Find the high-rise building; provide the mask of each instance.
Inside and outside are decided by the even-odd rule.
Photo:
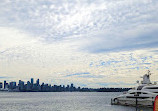
[[[74,87],[72,82],[71,84],[70,91],[74,91]]]
[[[6,89],[6,81],[4,81],[4,89]]]
[[[37,86],[39,85],[39,80],[38,78],[36,82]]]
[[[7,82],[5,85],[5,89],[8,89],[9,88],[9,84]]]
[[[73,87],[73,83],[71,83],[71,87]]]
[[[31,84],[28,80],[27,83],[26,89],[27,91],[31,91]]]
[[[34,82],[34,79],[32,77],[31,79],[31,83],[33,86]]]
[[[24,82],[20,80],[19,81],[19,89],[20,91],[24,91],[25,87],[24,86]]]
[[[15,89],[16,87],[16,82],[10,82],[9,85],[10,90],[11,89]]]
[[[4,87],[3,86],[3,83],[1,81],[0,83],[0,88]]]
[[[70,86],[68,85],[67,84],[66,91],[70,91]]]
[[[34,91],[38,91],[38,88],[37,84],[33,84],[32,90]]]

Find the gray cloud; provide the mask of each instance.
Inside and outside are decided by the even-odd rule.
[[[92,2],[91,0],[81,1],[65,1],[61,0],[59,1],[55,1],[47,0],[49,1],[39,0],[38,2],[34,0],[30,1],[25,0],[21,1],[15,0],[14,2],[12,1],[6,2],[8,1],[3,1],[0,6],[1,6],[0,17],[1,17],[0,22],[2,26],[11,26],[19,28],[34,34],[42,36],[47,42],[53,41],[58,39],[62,41],[62,38],[70,37],[70,36],[83,34],[83,35],[92,32],[101,31],[99,30],[105,31],[104,36],[111,31],[115,34],[116,33],[123,32],[129,29],[133,29],[135,26],[144,24],[149,23],[157,23],[157,10],[155,10],[158,6],[156,1],[148,1],[150,0],[138,1],[135,0],[131,1],[126,1],[122,0],[114,1],[103,1],[101,0]],[[117,31],[114,31],[116,27]]]
[[[121,34],[116,34],[112,32],[110,33],[112,34],[105,35],[107,34],[95,35],[91,35],[95,37],[91,37],[92,39],[85,41],[88,41],[86,45],[84,45],[83,50],[81,47],[81,51],[82,50],[94,53],[111,52],[116,52],[134,50],[142,49],[147,48],[157,48],[158,46],[158,37],[157,39],[158,32],[157,28],[158,30],[157,24],[152,26],[151,25],[147,26],[145,26],[142,28],[140,28],[140,26],[134,28],[136,29],[129,30],[125,30],[121,32],[119,33]]]

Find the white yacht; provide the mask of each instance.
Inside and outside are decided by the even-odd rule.
[[[112,99],[111,100],[111,104],[122,105],[137,106],[142,106],[153,107],[153,105],[155,98],[158,94],[158,85],[157,85],[155,81],[155,83],[151,83],[150,78],[150,76],[151,74],[149,70],[148,73],[143,76],[143,81],[141,81],[141,82],[137,87],[133,88],[127,92],[122,94],[122,95],[119,96]],[[139,81],[136,82],[139,83]]]

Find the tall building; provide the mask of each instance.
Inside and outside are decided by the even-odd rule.
[[[4,89],[6,89],[6,81],[4,81]]]
[[[24,86],[24,82],[20,80],[19,81],[19,89],[20,91],[24,91],[25,87]]]
[[[6,90],[7,89],[9,88],[9,84],[7,82],[5,85]]]
[[[31,79],[31,83],[33,86],[34,82],[34,79],[32,77]]]
[[[70,91],[74,91],[74,87],[72,82],[71,84]]]
[[[39,80],[38,78],[36,82],[37,86],[39,85]]]
[[[67,84],[66,91],[70,91],[70,86],[68,85]]]
[[[73,87],[73,83],[71,83],[71,87]]]
[[[16,82],[10,82],[9,85],[10,90],[11,89],[15,89],[16,87]]]
[[[27,91],[31,91],[31,84],[28,80],[27,83],[26,89]]]
[[[0,88],[4,87],[3,86],[3,83],[0,82]]]

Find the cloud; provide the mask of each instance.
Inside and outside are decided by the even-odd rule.
[[[77,45],[80,50],[78,51],[84,51],[92,53],[115,52],[140,49],[149,48],[153,48],[158,47],[158,41],[157,37],[158,27],[158,19],[155,8],[158,8],[158,3],[153,0],[136,1],[138,0],[128,1],[121,0],[115,1],[97,1],[91,2],[90,0],[84,1],[65,1],[61,0],[61,2],[53,1],[48,0],[48,1],[39,0],[38,2],[34,0],[30,1],[25,0],[22,2],[14,0],[14,5],[12,5],[12,1],[4,1],[1,5],[2,9],[0,15],[1,17],[0,22],[2,26],[6,26],[16,27],[17,29],[21,29],[38,37],[42,38],[43,42],[49,43],[53,43],[55,41],[67,40]],[[9,7],[6,9],[5,7]]]
[[[11,77],[14,75],[19,79],[32,77],[37,78],[41,77],[40,80],[45,81],[54,79],[58,83],[74,82],[77,84],[82,84],[94,87],[99,87],[99,83],[103,83],[106,81],[110,86],[110,81],[118,82],[123,81],[132,83],[138,75],[142,74],[145,69],[150,69],[156,72],[158,59],[157,55],[158,41],[157,34],[158,36],[158,17],[157,13],[158,3],[156,0],[144,0],[140,1],[136,0],[131,1],[123,0],[100,0],[96,1],[88,0],[84,1],[72,0],[64,1],[66,0],[37,0],[30,0],[32,1],[25,0],[21,1],[17,0],[12,1],[10,0],[3,0],[0,4],[1,9],[0,14],[0,74],[5,74]],[[111,87],[118,84],[111,83]],[[134,75],[133,79],[130,78]]]
[[[105,33],[98,35],[100,34],[90,35],[92,36],[91,39],[84,40],[86,41],[85,43],[86,45],[83,44],[84,47],[80,49],[83,51],[85,51],[93,53],[97,53],[112,52],[118,52],[125,51],[142,49],[151,48],[157,48],[158,46],[157,29],[158,27],[152,26],[146,26],[144,31],[143,27],[140,31],[140,28],[135,27],[135,29],[132,29],[132,32],[127,30],[126,30],[119,34],[115,35],[115,32],[110,32],[112,33],[108,35]],[[136,35],[132,35],[133,32]],[[139,31],[136,30],[139,29]]]
[[[0,14],[1,18],[1,22],[2,26],[7,25],[25,30],[36,35],[41,36],[48,42],[56,40],[56,39],[61,40],[64,38],[68,38],[74,35],[83,35],[83,38],[85,38],[85,34],[92,32],[105,31],[104,35],[110,32],[115,33],[123,32],[130,29],[135,29],[135,26],[148,24],[149,23],[153,23],[153,24],[157,23],[157,15],[155,10],[158,6],[156,1],[151,1],[147,0],[141,1],[133,0],[132,2],[130,1],[119,0],[114,2],[115,1],[93,1],[93,2],[89,0],[85,1],[62,1],[64,0],[58,1],[53,1],[47,0],[49,1],[39,0],[38,2],[34,0],[30,1],[25,0],[22,2],[15,0],[13,5],[12,1],[8,2],[4,0],[1,5],[2,9]],[[7,9],[5,8],[7,5]]]
[[[76,77],[81,78],[102,78],[106,76],[101,75],[80,75]]]
[[[66,75],[66,77],[72,76],[76,76],[85,75],[89,74],[87,75],[91,74],[88,72],[84,72],[82,73],[78,73]]]
[[[4,27],[0,27],[1,32],[0,33],[0,42],[1,40],[0,45],[1,50],[0,48],[1,53],[3,53],[9,50],[9,49],[16,48],[23,46],[26,46],[27,45],[36,43],[38,40],[35,39],[28,34],[23,31],[15,29],[16,28]]]
[[[103,83],[96,83],[102,86],[103,88],[103,86],[106,87],[113,85],[120,86],[118,87],[122,86],[126,86],[125,87],[134,85],[135,84],[121,82],[118,83],[114,82],[110,82],[106,83],[107,82]]]
[[[0,79],[4,79],[13,78],[13,77],[1,76],[0,75]]]

